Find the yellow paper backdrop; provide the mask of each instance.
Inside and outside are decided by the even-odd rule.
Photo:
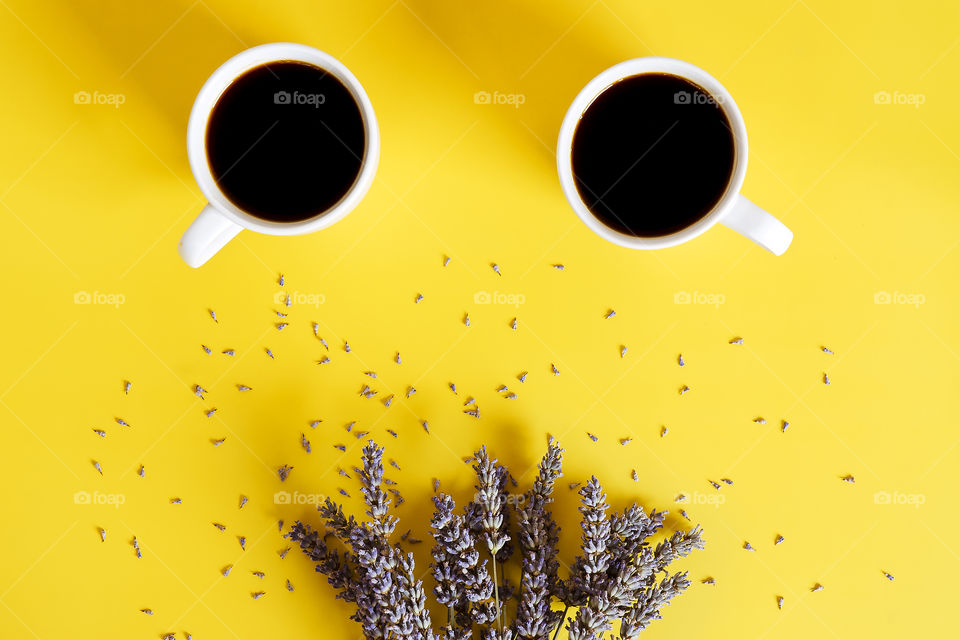
[[[359,513],[357,483],[336,473],[357,464],[361,442],[344,425],[371,432],[403,470],[387,469],[406,497],[399,528],[427,541],[433,477],[461,501],[473,493],[464,457],[485,442],[526,487],[550,432],[566,447],[566,475],[555,506],[564,527],[563,560],[569,564],[579,538],[575,495],[565,484],[598,474],[617,509],[634,500],[671,511],[668,528],[686,527],[680,507],[705,528],[708,548],[683,562],[695,583],[646,634],[648,638],[896,638],[949,633],[958,555],[958,274],[960,4],[940,1],[597,2],[235,1],[1,0],[0,225],[4,345],[0,381],[4,460],[0,541],[0,638],[186,638],[356,638],[360,633],[321,576],[295,551],[282,560],[277,520],[319,522],[312,506],[275,504],[275,491],[333,495]],[[176,240],[203,205],[185,159],[184,134],[190,104],[203,81],[221,62],[250,45],[290,40],[319,47],[344,61],[365,85],[380,120],[383,153],[375,184],[359,208],[336,226],[306,237],[276,238],[245,232],[201,270],[190,270],[176,256]],[[555,178],[554,141],[567,104],[592,76],[621,60],[646,55],[678,56],[706,69],[728,86],[747,120],[751,149],[744,193],[795,230],[794,246],[779,259],[721,227],[682,247],[649,254],[618,248],[589,233],[567,206]],[[524,95],[522,107],[476,104],[479,91]],[[281,272],[294,305],[276,304]],[[462,402],[473,395],[482,418],[464,416]],[[428,542],[416,547],[420,572],[428,563]],[[290,312],[285,331],[275,329],[277,309]],[[285,463],[295,467],[284,485],[274,470]],[[364,383],[380,392],[371,401],[357,395]],[[519,396],[509,401],[495,391],[503,383]],[[205,401],[192,395],[194,383],[209,390]],[[75,103],[76,92],[89,92],[92,104]],[[734,480],[716,492],[707,480]]]

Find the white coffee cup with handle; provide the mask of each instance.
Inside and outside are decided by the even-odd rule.
[[[243,229],[271,235],[300,235],[323,229],[342,219],[358,205],[370,187],[379,161],[380,139],[376,118],[370,99],[357,79],[346,66],[328,54],[306,45],[290,43],[270,43],[246,50],[229,59],[211,75],[200,90],[192,108],[187,129],[187,147],[190,166],[196,181],[208,202],[180,239],[178,250],[181,257],[191,268],[203,265]],[[347,89],[358,106],[363,122],[365,137],[365,147],[358,175],[349,190],[332,206],[308,219],[292,222],[266,220],[241,209],[220,190],[207,158],[206,137],[208,121],[221,95],[245,72],[267,64],[292,61],[305,63],[323,69],[335,78]]]
[[[748,151],[746,130],[741,113],[727,90],[704,70],[684,61],[662,57],[643,57],[620,63],[602,72],[588,83],[576,97],[568,110],[561,126],[557,149],[557,166],[562,189],[570,205],[582,221],[599,236],[621,246],[638,249],[658,249],[677,245],[693,239],[719,223],[731,228],[778,256],[785,252],[793,239],[793,232],[775,217],[754,204],[740,193],[746,171]],[[640,236],[624,233],[605,224],[592,213],[578,191],[573,169],[572,151],[575,133],[582,116],[597,97],[619,81],[642,74],[667,74],[680,77],[704,89],[722,110],[730,123],[734,149],[733,169],[723,193],[711,210],[690,225],[666,235],[654,236]],[[690,175],[690,182],[697,180],[697,175]]]

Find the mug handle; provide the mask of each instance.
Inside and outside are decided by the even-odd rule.
[[[179,255],[190,267],[197,268],[204,264],[221,249],[242,230],[241,226],[236,224],[221,213],[212,205],[208,203],[182,236],[178,246]]]
[[[743,235],[767,250],[778,256],[782,255],[791,244],[793,237],[793,232],[774,216],[756,205],[742,195],[738,195],[736,201],[731,209],[719,222]]]

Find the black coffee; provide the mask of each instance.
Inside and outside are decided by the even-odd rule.
[[[254,68],[237,78],[223,93],[213,109],[206,131],[206,147],[208,163],[220,188],[230,201],[247,213],[270,221],[293,222],[309,219],[329,209],[348,193],[358,177],[364,156],[366,135],[360,108],[348,89],[336,78],[321,68],[295,61],[281,61]]]
[[[651,237],[667,235],[688,227],[706,215],[721,198],[731,177],[735,158],[733,137],[727,116],[706,90],[685,79],[670,74],[650,73],[625,78],[612,85],[597,97],[584,112],[574,133],[571,157],[576,186],[582,199],[594,216],[610,228],[629,235]]]

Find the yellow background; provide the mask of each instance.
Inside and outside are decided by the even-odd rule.
[[[618,509],[634,499],[671,511],[669,528],[688,526],[678,507],[704,526],[709,547],[683,562],[695,583],[646,634],[648,638],[895,638],[946,632],[960,560],[957,536],[958,274],[960,4],[943,0],[859,2],[597,2],[235,1],[1,0],[0,217],[4,349],[0,385],[3,432],[0,631],[2,638],[155,638],[168,631],[197,638],[358,637],[348,611],[301,554],[281,558],[276,520],[320,522],[310,506],[274,505],[275,491],[352,495],[346,508],[359,512],[357,483],[336,474],[358,462],[360,442],[343,429],[352,420],[386,446],[403,471],[387,468],[405,495],[399,529],[426,540],[434,476],[461,501],[471,494],[471,476],[461,459],[485,442],[527,487],[549,432],[567,449],[564,483],[599,474]],[[184,132],[191,102],[206,76],[233,53],[267,41],[302,41],[345,61],[366,87],[380,120],[383,155],[374,186],[359,208],[330,230],[282,239],[245,232],[201,270],[189,270],[176,255],[176,240],[203,205],[185,157]],[[682,247],[651,253],[617,248],[587,231],[566,204],[555,175],[554,140],[567,105],[590,78],[620,60],[655,54],[687,59],[721,79],[739,103],[752,146],[744,193],[795,230],[794,246],[779,259],[721,227]],[[578,541],[576,495],[562,486],[557,500],[568,564]],[[294,304],[283,333],[274,328],[278,273],[291,294],[324,296],[322,305]],[[524,94],[521,108],[474,104],[477,91]],[[124,95],[123,106],[74,104],[77,91]],[[77,491],[123,495],[120,506],[74,504]],[[476,304],[477,292],[523,295],[521,306]],[[399,397],[390,408],[357,395],[365,383]],[[923,97],[923,105],[874,103],[879,91]],[[116,297],[120,305],[74,303],[79,292]],[[315,321],[331,347],[329,366],[314,364],[326,354],[310,328]],[[674,303],[682,292],[723,301],[720,305]],[[479,399],[480,421],[461,413],[466,395]],[[914,504],[877,505],[877,491]],[[274,471],[284,463],[295,467],[284,485]],[[519,393],[516,401],[497,397],[500,383]],[[426,542],[416,549],[422,572],[428,563]],[[205,402],[191,394],[193,383],[210,390]],[[314,453],[300,449],[300,432],[308,433]],[[130,541],[135,534],[145,554],[137,561]],[[707,481],[733,478],[718,494]],[[681,491],[695,500],[673,504]]]

